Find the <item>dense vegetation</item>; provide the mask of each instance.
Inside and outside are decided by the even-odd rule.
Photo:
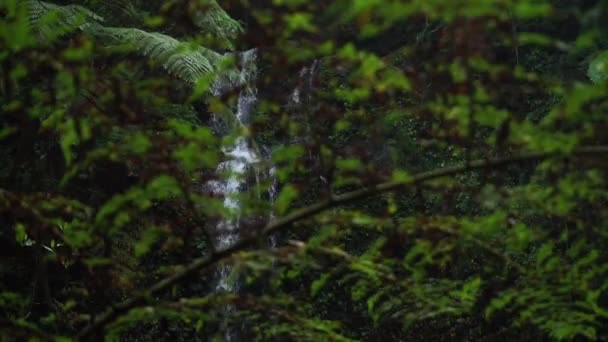
[[[604,340],[608,334],[608,30],[608,0],[340,0],[328,1],[104,0],[68,1],[2,0],[0,12],[0,341],[192,341],[196,340],[271,341],[415,341]],[[238,239],[219,249],[216,237],[225,229],[237,229]],[[253,151],[254,157],[237,153],[235,146]]]

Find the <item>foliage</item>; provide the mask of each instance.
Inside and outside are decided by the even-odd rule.
[[[0,312],[1,340],[222,340],[239,339],[312,341],[495,340],[600,340],[608,334],[607,187],[608,124],[606,86],[605,1],[298,1],[250,2],[110,0],[66,1],[7,0],[0,3],[0,105],[3,111],[0,126]],[[229,234],[228,247],[217,241],[220,234]]]

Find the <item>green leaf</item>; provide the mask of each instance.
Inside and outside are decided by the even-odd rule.
[[[538,251],[537,253],[536,260],[536,265],[538,269],[541,269],[541,267],[553,254],[553,249],[554,247],[552,242],[545,242]]]
[[[302,156],[305,152],[303,147],[299,145],[291,145],[287,146],[282,146],[274,150],[272,156],[272,160],[277,163],[288,161],[292,161]]]
[[[158,240],[161,234],[161,230],[157,227],[151,227],[146,229],[138,242],[135,244],[134,251],[136,257],[139,258],[143,256],[149,252],[151,248]]]
[[[322,276],[315,280],[311,283],[311,296],[313,297],[317,296],[317,295],[321,289],[325,286],[330,278],[330,274],[327,273],[322,275]]]
[[[486,307],[485,311],[485,315],[486,319],[490,319],[495,311],[499,311],[505,308],[514,301],[516,294],[513,292],[507,291],[502,293],[497,297],[491,300],[490,304]]]
[[[297,189],[292,185],[287,185],[283,187],[283,188],[277,198],[275,207],[277,215],[283,215],[289,208],[293,200],[297,198],[299,193]]]
[[[25,225],[21,223],[17,223],[14,227],[15,236],[15,240],[19,243],[21,244],[25,243],[28,238]]]
[[[462,303],[471,305],[475,303],[481,287],[482,281],[480,277],[474,277],[463,285],[462,289],[459,292],[459,298]]]
[[[537,2],[531,1],[519,1],[515,3],[514,12],[515,16],[523,19],[527,19],[541,17],[548,15],[552,9],[548,3]]]
[[[348,158],[350,159],[340,159],[336,161],[336,168],[340,170],[349,171],[354,171],[361,170],[363,167],[361,160],[353,158]]]

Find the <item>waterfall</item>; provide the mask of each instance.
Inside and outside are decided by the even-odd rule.
[[[221,193],[224,197],[224,205],[231,213],[231,217],[223,220],[219,223],[216,236],[215,249],[220,250],[231,247],[238,240],[240,215],[240,202],[235,198],[239,193],[244,182],[243,177],[250,166],[254,163],[258,161],[258,157],[244,136],[239,136],[235,141],[234,145],[223,149],[223,153],[229,158],[218,166],[218,171],[230,175],[223,183],[214,182],[215,192]],[[237,126],[246,127],[252,109],[257,99],[256,90],[250,86],[246,86],[240,91],[237,103],[236,116]],[[255,62],[256,55],[254,49],[241,54],[241,63],[242,67],[240,77],[243,84],[247,84],[249,80],[253,77],[253,72],[249,66]]]
[[[220,163],[217,169],[218,173],[229,175],[225,179],[218,181],[211,181],[206,184],[212,192],[224,198],[224,207],[229,211],[230,215],[219,222],[215,228],[214,239],[213,243],[216,250],[223,250],[232,246],[240,239],[241,204],[237,197],[246,183],[245,176],[249,169],[262,158],[243,135],[239,135],[231,146],[223,148],[223,153],[228,159]],[[238,54],[241,68],[240,75],[240,83],[245,85],[239,92],[235,113],[236,123],[240,128],[245,128],[249,123],[251,112],[257,100],[257,90],[249,84],[255,76],[256,49]],[[305,106],[310,99],[310,94],[313,87],[313,79],[317,71],[318,63],[317,59],[310,67],[302,69],[299,76],[299,82],[288,101],[295,107]],[[232,266],[228,264],[218,265],[216,273],[215,293],[235,293],[239,291],[239,282],[231,279]],[[275,174],[277,170],[273,167],[267,172],[271,182],[267,192],[269,200],[273,205],[278,193],[279,185]],[[228,319],[222,321],[221,327],[225,341],[239,341],[238,330],[228,324]],[[271,247],[278,247],[278,238],[274,234],[269,237],[269,243]],[[233,306],[227,306],[222,314],[229,316],[233,314],[234,310]],[[273,211],[267,214],[270,221],[275,219]]]
[[[304,67],[300,70],[299,77],[299,83],[293,91],[289,100],[293,106],[297,106],[302,104],[302,94],[304,94],[306,101],[310,99],[311,92],[314,87],[314,79],[317,73],[319,66],[319,60],[315,59],[312,64],[308,67]]]
[[[227,159],[218,166],[217,173],[224,173],[229,176],[221,181],[212,181],[207,184],[213,193],[223,195],[224,199],[224,207],[229,211],[230,215],[219,222],[216,227],[213,242],[216,250],[223,250],[232,246],[240,239],[241,204],[237,197],[246,181],[244,177],[251,165],[259,160],[255,151],[250,145],[246,137],[240,135],[232,146],[223,148],[223,152]],[[240,90],[235,112],[236,123],[240,128],[247,127],[249,117],[257,99],[256,88],[249,86],[250,82],[255,76],[256,50],[249,50],[239,55],[241,69],[239,82],[245,86]],[[216,293],[234,293],[239,291],[238,281],[231,281],[232,265],[225,264],[218,266],[216,273],[216,282],[215,289]],[[238,339],[237,331],[228,325],[225,319],[222,326],[225,341],[234,341]],[[224,310],[224,314],[228,316],[235,310],[229,306]]]

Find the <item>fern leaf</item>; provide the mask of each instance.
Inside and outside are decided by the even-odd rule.
[[[45,41],[84,28],[93,23],[101,22],[105,19],[82,6],[76,5],[68,5],[62,6],[43,1],[35,0],[26,0],[21,3],[26,7],[29,14],[30,27],[40,40]]]
[[[88,28],[87,32],[92,35],[101,40],[104,45],[111,47],[123,47],[130,51],[146,57],[152,61],[161,65],[172,75],[188,82],[194,82],[200,77],[213,72],[215,69],[210,60],[211,56],[216,57],[214,52],[199,46],[193,46],[189,44],[183,43],[172,37],[160,33],[148,32],[139,29],[131,28],[114,28],[98,26]]]
[[[197,3],[196,8],[192,9],[194,24],[198,27],[205,33],[209,33],[221,38],[230,39],[235,38],[238,34],[242,32],[242,27],[240,23],[229,16],[215,0],[202,0]]]
[[[218,70],[222,62],[226,57],[212,50],[196,45],[184,43],[170,36],[154,32],[148,32],[137,28],[115,27],[109,27],[99,24],[105,19],[84,7],[76,5],[68,5],[62,6],[38,0],[25,0],[30,19],[30,25],[41,39],[48,39],[52,35],[59,36],[79,30],[89,35],[106,47],[118,47],[147,58],[154,63],[162,66],[170,75],[190,83],[194,83],[203,76],[218,72],[211,85],[213,89],[224,89],[233,87],[239,83],[237,73],[233,70]],[[202,17],[201,22],[212,31],[222,35],[236,34],[240,29],[240,25],[228,16],[215,1],[211,1],[209,9]],[[105,5],[110,6],[117,6],[127,11],[135,10],[132,3],[127,0],[111,0]]]
[[[132,0],[86,0],[85,3],[88,7],[105,17],[107,21],[110,25],[118,25],[123,26],[123,23],[130,27],[138,26],[143,23],[143,12],[138,9]]]

